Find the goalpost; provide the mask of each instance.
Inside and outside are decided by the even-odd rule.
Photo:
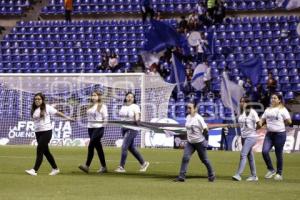
[[[44,93],[47,99],[47,103],[54,106],[60,111],[72,117],[76,118],[76,122],[69,122],[56,117],[53,118],[53,136],[50,145],[67,146],[85,146],[88,142],[87,123],[86,110],[90,102],[91,93],[96,90],[102,92],[103,102],[108,106],[109,116],[109,120],[119,120],[118,114],[123,102],[126,93],[130,91],[136,95],[137,103],[141,108],[141,119],[144,121],[150,121],[154,118],[166,118],[168,113],[168,105],[171,94],[174,88],[173,84],[166,83],[160,76],[145,75],[144,73],[118,73],[96,74],[36,74],[0,74],[0,114],[1,118],[0,125],[0,144],[36,144],[35,137],[33,130],[33,123],[30,116],[30,111],[33,100],[33,95],[38,92]],[[111,126],[107,126],[102,142],[107,146],[115,146],[117,140],[122,138],[119,127]],[[136,140],[137,145],[144,147],[145,135],[141,133]]]

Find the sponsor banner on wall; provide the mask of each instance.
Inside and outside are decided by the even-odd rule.
[[[0,145],[11,145],[18,144],[37,145],[34,129],[34,125],[33,121],[19,121],[15,124],[6,124],[8,128],[7,130],[1,130]],[[76,137],[76,135],[72,129],[71,123],[68,121],[56,121],[52,123],[52,138],[49,145],[54,146],[87,146],[89,142],[89,138]],[[78,129],[77,131],[83,131]]]

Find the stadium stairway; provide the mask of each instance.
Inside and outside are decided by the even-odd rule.
[[[12,28],[16,26],[16,22],[19,21],[32,21],[41,20],[42,18],[40,17],[43,6],[44,7],[49,4],[49,1],[51,0],[32,0],[30,1],[30,5],[28,8],[24,9],[22,15],[14,17],[14,20],[7,20],[6,23],[2,23],[6,20],[5,16],[2,20],[2,18],[0,18],[0,23],[2,24],[6,24],[2,27],[5,27],[6,30],[1,33],[0,36],[0,41],[3,40],[3,37],[11,32]]]

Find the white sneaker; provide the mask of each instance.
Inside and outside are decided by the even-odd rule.
[[[114,171],[120,173],[125,173],[127,171],[121,166],[120,166]]]
[[[50,176],[54,176],[60,173],[60,170],[58,169],[52,169],[52,170],[49,174]]]
[[[258,177],[256,176],[251,176],[247,178],[246,181],[252,182],[253,181],[258,181]]]
[[[283,179],[282,175],[278,174],[277,173],[274,177],[274,180],[278,181],[282,181]]]
[[[107,173],[108,171],[106,167],[101,167],[98,171],[97,169],[97,173]]]
[[[273,176],[276,174],[275,170],[271,171],[268,171],[265,176],[266,179],[270,179],[274,177]]]
[[[150,163],[146,161],[145,162],[141,167],[139,171],[142,172],[146,172],[148,167],[149,167]]]
[[[232,179],[236,181],[241,181],[242,179],[240,175],[239,174],[235,174],[237,175],[232,176]]]
[[[79,167],[78,168],[86,173],[89,173],[89,167],[85,165],[79,165]]]
[[[29,169],[31,170],[25,170],[26,173],[33,176],[37,176],[37,174],[35,170],[33,169]]]

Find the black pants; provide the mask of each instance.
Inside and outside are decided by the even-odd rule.
[[[72,20],[71,19],[71,15],[72,11],[70,10],[65,10],[65,19],[67,22],[71,22]]]
[[[94,155],[94,147],[97,151],[98,155],[102,167],[106,167],[106,165],[104,153],[101,142],[101,138],[102,138],[104,133],[104,129],[103,127],[101,128],[88,128],[88,133],[90,138],[90,142],[88,148],[88,153],[87,157],[86,166],[90,166],[91,163]]]
[[[150,15],[150,19],[153,19],[154,17],[155,12],[154,12],[153,8],[149,7],[143,7],[142,12],[141,10],[142,14],[142,19],[144,23],[148,15]]]
[[[37,132],[35,133],[36,135],[37,142],[38,144],[36,154],[36,159],[34,167],[34,170],[37,171],[40,167],[42,163],[43,159],[43,155],[45,155],[46,158],[50,164],[53,169],[57,169],[57,166],[55,162],[54,158],[50,152],[49,149],[48,143],[50,142],[52,135],[52,130],[48,130],[50,131]]]

